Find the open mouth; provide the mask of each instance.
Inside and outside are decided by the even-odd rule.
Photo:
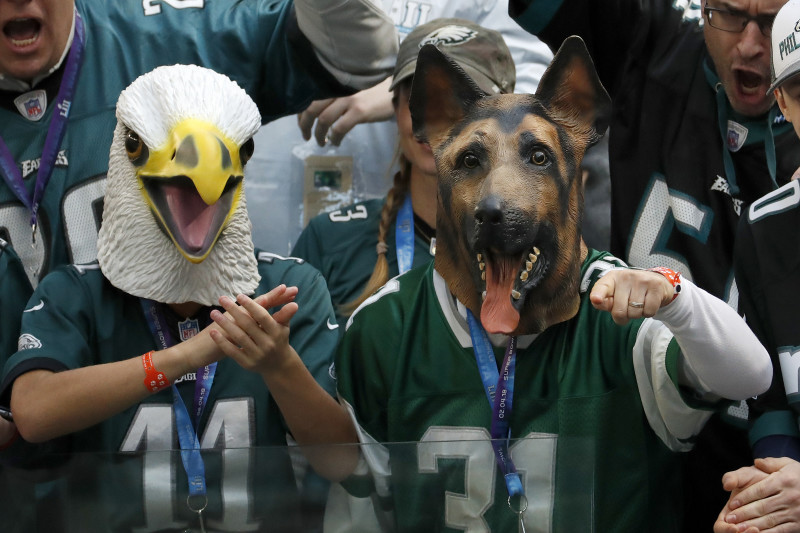
[[[142,182],[157,212],[157,219],[165,232],[190,260],[202,261],[221,233],[232,207],[236,192],[242,181],[242,176],[230,176],[219,199],[211,205],[205,203],[191,179],[185,176],[166,178],[143,176]]]
[[[39,38],[41,27],[41,23],[35,19],[24,18],[9,21],[3,28],[3,33],[9,40],[14,47],[25,47],[35,43]]]
[[[530,291],[539,285],[547,273],[550,261],[548,255],[542,252],[538,246],[532,245],[520,254],[504,254],[490,248],[477,253],[476,257],[484,289],[481,310],[481,321],[485,329],[491,333],[511,334],[517,327],[520,319],[520,312]]]
[[[743,92],[748,93],[761,91],[762,87],[766,87],[765,78],[759,74],[751,71],[737,70],[736,69],[735,74],[736,81]]]

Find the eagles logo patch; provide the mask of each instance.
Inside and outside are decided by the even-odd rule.
[[[438,47],[439,45],[452,46],[462,44],[474,38],[478,34],[473,30],[464,26],[450,25],[433,32],[423,38],[419,45],[420,48],[427,44],[432,44]]]
[[[18,343],[18,351],[21,351],[31,349],[41,348],[42,344],[40,340],[34,336],[27,333],[25,333],[19,336]]]

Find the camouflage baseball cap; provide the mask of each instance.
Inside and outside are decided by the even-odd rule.
[[[477,84],[480,88],[490,94],[513,92],[515,83],[515,66],[510,52],[501,34],[494,30],[488,29],[467,20],[455,18],[440,18],[416,27],[401,43],[390,89],[394,89],[398,83],[414,75],[419,49],[426,44],[434,44],[437,48],[455,61]]]

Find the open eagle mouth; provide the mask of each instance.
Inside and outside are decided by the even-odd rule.
[[[476,257],[484,290],[482,296],[481,321],[485,329],[491,333],[509,334],[517,328],[520,318],[520,313],[529,292],[540,284],[548,270],[549,260],[547,254],[543,254],[539,247],[532,245],[521,254],[515,255],[502,254],[490,249],[478,252]]]
[[[204,259],[220,235],[231,211],[243,176],[230,176],[218,200],[210,205],[203,200],[191,179],[185,175],[168,178],[149,176],[142,176],[142,182],[156,212],[155,214],[161,228],[190,261],[199,262]]]

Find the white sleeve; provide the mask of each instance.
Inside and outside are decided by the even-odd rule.
[[[659,310],[654,318],[662,322],[674,336],[684,357],[685,369],[702,388],[699,392],[706,394],[710,393],[727,399],[742,400],[763,393],[769,387],[772,377],[772,366],[768,353],[740,316],[729,306],[684,278],[681,282],[681,293],[673,302]]]
[[[395,65],[399,42],[396,30],[390,18],[371,0],[293,0],[299,28],[314,47],[316,55],[324,66],[341,84],[358,89],[371,87],[388,77]]]
[[[508,14],[508,0],[497,0],[491,8],[487,7],[485,15],[475,21],[481,25],[501,33],[512,55],[516,70],[516,82],[514,92],[520,94],[534,94],[543,74],[553,57],[551,50],[546,44],[517,24]]]

